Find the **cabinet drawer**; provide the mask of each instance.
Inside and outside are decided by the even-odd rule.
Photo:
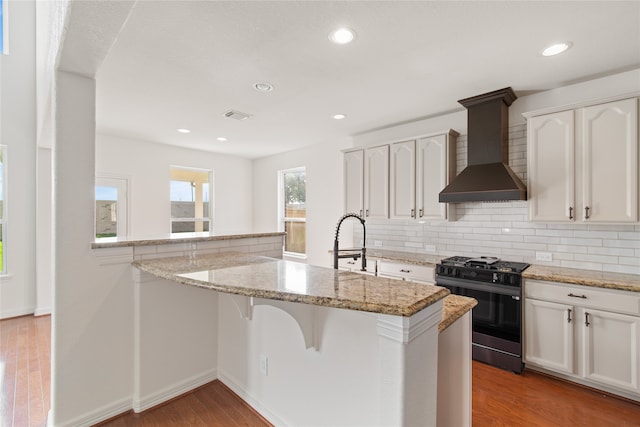
[[[410,264],[406,264],[386,261],[379,261],[378,270],[378,274],[386,276],[391,276],[401,278],[408,280],[413,280],[431,283],[435,283],[434,267]]]
[[[635,315],[640,315],[640,293],[622,291],[613,289],[607,289],[576,285],[571,285],[553,282],[549,282],[534,280],[526,280],[524,286],[526,298],[552,301],[560,303]]]
[[[361,272],[361,266],[362,262],[360,258],[354,260],[351,258],[342,258],[338,260],[338,266],[340,269],[347,270],[355,272]],[[367,259],[366,272],[372,274],[376,274],[376,264],[375,260],[371,260]]]

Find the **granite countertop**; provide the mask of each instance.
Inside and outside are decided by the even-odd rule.
[[[532,265],[523,272],[522,276],[526,279],[533,279],[596,287],[614,289],[626,291],[640,292],[640,275],[627,274],[596,271],[537,265]]]
[[[366,259],[372,259],[394,261],[402,262],[403,263],[433,267],[443,258],[436,255],[420,254],[405,252],[384,250],[372,248],[366,248]],[[339,252],[349,253],[350,252],[358,251],[362,248],[341,248]],[[331,249],[328,253],[334,253]]]
[[[284,236],[286,232],[255,233],[232,235],[215,235],[208,232],[195,232],[191,233],[177,233],[136,237],[124,237],[100,238],[91,244],[92,249],[123,247],[134,246],[145,246],[172,243],[191,243],[207,241],[229,240],[251,238],[277,236]]]
[[[315,266],[289,261],[240,253],[224,253],[141,260],[132,263],[136,268],[156,276],[188,285],[234,294],[276,300],[305,303],[322,306],[363,311],[407,317],[444,298],[450,293],[446,288],[372,276]]]
[[[461,317],[472,309],[477,305],[477,300],[463,296],[451,294],[444,298],[442,319],[439,325],[439,332],[443,332],[445,330]]]

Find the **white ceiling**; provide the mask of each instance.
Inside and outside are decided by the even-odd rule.
[[[547,2],[429,1],[163,1],[143,0],[136,3],[124,27],[97,74],[97,128],[101,133],[253,158],[265,156],[463,108],[456,100],[511,86],[519,96],[601,76],[640,67],[640,2],[592,1]],[[344,24],[358,32],[354,43],[342,46],[329,43],[328,32]],[[556,57],[541,57],[541,49],[557,41],[571,41],[574,48]],[[248,120],[238,121],[222,117],[229,108],[254,115]],[[252,89],[255,82],[270,82],[276,89],[264,94]],[[330,117],[339,112],[348,116],[339,122]],[[177,128],[192,129],[190,134],[176,133]],[[215,140],[219,136],[228,138],[227,143]]]

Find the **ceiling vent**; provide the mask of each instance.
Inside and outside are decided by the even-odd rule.
[[[225,117],[241,121],[249,118],[253,116],[252,115],[234,110],[228,110],[222,115]]]

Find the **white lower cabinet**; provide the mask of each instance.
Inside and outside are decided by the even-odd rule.
[[[525,346],[526,350],[525,361],[529,363],[534,363],[561,372],[574,374],[574,328],[572,322],[574,307],[553,302],[525,299],[525,324],[526,328],[525,339]]]
[[[434,267],[396,262],[382,260],[378,262],[378,270],[377,275],[382,277],[405,280],[419,283],[430,284],[435,284],[435,271]]]
[[[625,396],[640,401],[640,293],[595,288],[526,279],[525,284],[524,342],[525,348],[525,362],[528,366],[537,367],[561,374],[565,377],[587,385]]]

